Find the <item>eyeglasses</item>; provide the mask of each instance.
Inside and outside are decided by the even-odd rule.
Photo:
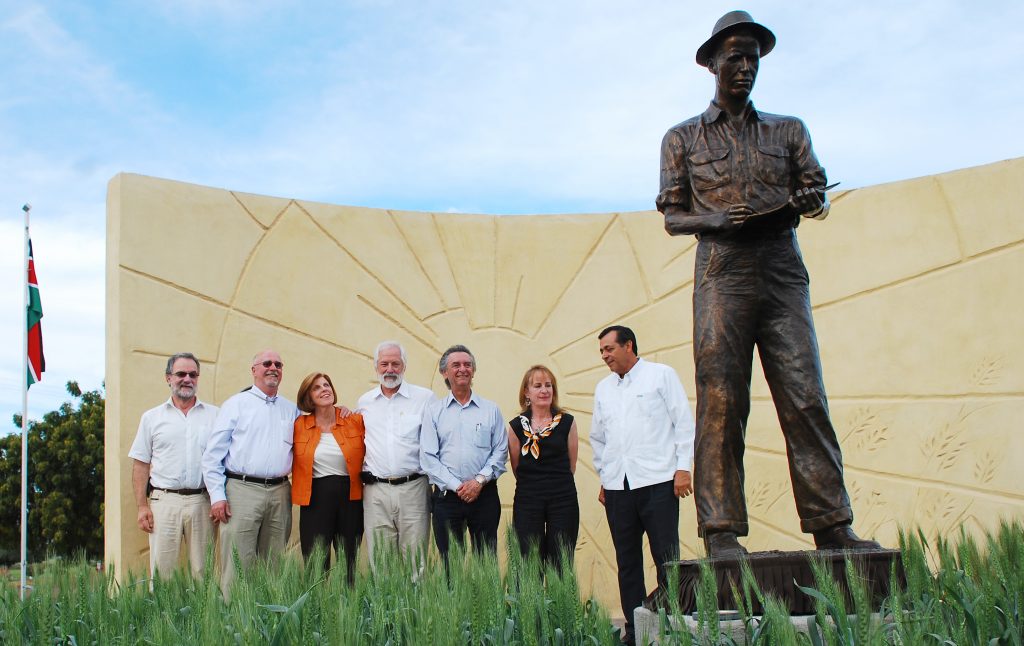
[[[186,372],[184,371],[178,371],[171,374],[178,379],[183,379],[188,377],[194,380],[198,378],[200,373],[197,371]]]
[[[261,365],[265,368],[269,368],[272,366],[278,369],[282,369],[284,364],[280,361],[266,360],[257,365]]]

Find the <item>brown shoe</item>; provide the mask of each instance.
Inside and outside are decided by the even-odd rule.
[[[813,533],[817,550],[860,550],[883,549],[879,542],[859,538],[848,524],[839,524]]]
[[[748,555],[748,552],[738,541],[736,533],[727,531],[720,531],[707,534],[704,539],[708,557],[716,558],[719,557],[734,558]]]

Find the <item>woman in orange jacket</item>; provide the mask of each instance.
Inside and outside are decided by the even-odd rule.
[[[365,431],[361,414],[354,414],[344,417],[336,405],[337,399],[332,381],[327,374],[317,372],[309,375],[302,381],[296,399],[299,408],[305,413],[294,421],[294,454],[292,478],[292,503],[300,506],[299,529],[301,550],[304,558],[309,558],[315,543],[320,542],[327,550],[324,567],[328,569],[330,561],[330,545],[334,546],[337,556],[345,555],[348,581],[353,582],[357,549],[363,534],[362,485],[360,475],[365,453]]]

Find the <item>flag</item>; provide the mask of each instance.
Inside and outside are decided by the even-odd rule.
[[[45,361],[43,353],[41,326],[40,322],[43,314],[34,264],[31,240],[27,243],[29,252],[27,273],[28,289],[27,322],[28,332],[27,383],[29,387],[33,384],[39,382],[42,374],[45,370]]]

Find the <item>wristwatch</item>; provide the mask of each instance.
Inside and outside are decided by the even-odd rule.
[[[475,480],[481,485],[485,485],[487,482],[487,478],[482,475],[478,474],[475,476]]]

